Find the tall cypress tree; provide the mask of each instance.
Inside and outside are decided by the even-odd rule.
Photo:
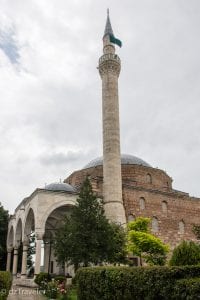
[[[116,224],[110,224],[104,214],[103,201],[97,198],[95,194],[93,193],[91,183],[87,177],[82,186],[76,205],[72,209],[71,216],[65,219],[64,223],[58,231],[56,235],[54,246],[56,255],[59,262],[62,263],[67,262],[75,265],[76,268],[81,265],[86,266],[93,264],[98,264],[104,262],[118,262],[123,260],[125,255],[125,234],[122,228]]]
[[[6,263],[7,251],[6,242],[7,238],[8,224],[9,216],[8,211],[4,209],[0,202],[0,268],[1,270],[5,270],[6,268]]]

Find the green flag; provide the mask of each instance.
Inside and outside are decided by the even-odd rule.
[[[119,39],[115,38],[115,36],[111,34],[109,35],[110,39],[110,42],[119,46],[120,47],[122,47],[122,43]]]

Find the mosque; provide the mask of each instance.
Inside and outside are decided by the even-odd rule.
[[[193,224],[200,224],[200,198],[191,197],[186,193],[172,189],[172,178],[164,171],[154,167],[140,158],[127,154],[120,154],[120,137],[118,91],[118,78],[120,73],[121,63],[119,56],[115,52],[115,45],[120,45],[120,41],[115,38],[108,13],[103,40],[103,54],[100,58],[98,68],[102,83],[103,142],[103,157],[96,158],[79,170],[74,172],[61,183],[54,183],[47,185],[43,188],[38,188],[29,196],[22,201],[15,210],[15,214],[10,217],[7,241],[7,270],[11,270],[14,276],[19,272],[22,279],[27,277],[27,251],[29,244],[29,237],[34,231],[36,240],[35,266],[34,271],[36,276],[42,269],[46,272],[55,274],[66,273],[71,273],[73,268],[68,266],[61,266],[57,264],[51,244],[51,240],[65,214],[69,214],[72,206],[76,204],[76,200],[82,183],[87,176],[89,176],[93,189],[97,194],[99,198],[103,198],[106,216],[112,221],[117,222],[123,225],[139,216],[150,217],[152,221],[152,232],[170,245],[172,249],[182,240],[196,240],[192,232]],[[19,246],[23,244],[22,262],[19,269]]]

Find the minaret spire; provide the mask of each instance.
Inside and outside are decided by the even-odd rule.
[[[121,164],[120,145],[120,136],[119,113],[118,86],[118,79],[121,67],[120,59],[117,54],[115,54],[115,40],[109,16],[109,9],[107,12],[107,18],[103,41],[103,54],[99,60],[99,71],[102,81],[102,103],[103,125],[103,196],[105,213],[109,220],[115,222],[123,224],[126,224],[125,210],[123,205],[122,192]],[[112,43],[110,39],[111,35],[114,39]]]
[[[109,7],[107,10],[107,17],[105,29],[104,33],[104,37],[107,35],[114,35],[113,32],[110,20],[109,11]]]

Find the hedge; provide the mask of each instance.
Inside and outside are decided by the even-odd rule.
[[[0,300],[6,300],[9,293],[9,291],[11,287],[12,281],[12,277],[10,273],[11,272],[0,271]]]
[[[200,266],[184,266],[182,267],[104,267],[82,268],[77,271],[76,279],[78,290],[78,300],[134,300],[161,300],[178,299],[174,297],[175,284],[177,280],[186,278],[188,279],[196,277],[200,277]]]
[[[195,300],[200,299],[200,278],[194,278],[190,279],[182,279],[177,281],[175,285],[174,292],[174,299],[177,300],[185,299],[190,300]]]

